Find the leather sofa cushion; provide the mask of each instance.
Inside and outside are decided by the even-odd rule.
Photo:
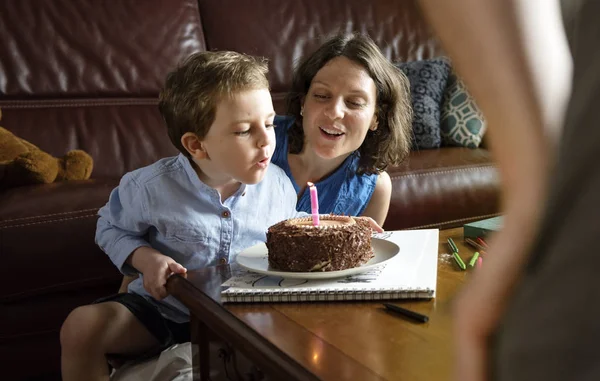
[[[0,26],[2,67],[0,71],[0,93],[6,99],[21,99],[28,96],[48,98],[109,97],[156,96],[163,83],[165,75],[183,58],[195,51],[205,50],[203,32],[195,0],[166,1],[162,0],[76,1],[68,0],[21,0],[17,1],[2,1],[0,16]]]
[[[106,203],[109,193],[117,184],[117,180],[89,180],[85,181],[57,183],[42,187],[36,186],[14,188],[4,192],[0,198],[0,242],[2,266],[0,266],[0,276],[3,285],[0,289],[0,303],[77,288],[103,281],[107,278],[119,276],[119,272],[112,264],[108,258],[95,244],[94,239],[98,208]]]
[[[329,1],[315,0],[292,1],[270,0],[199,0],[198,2],[208,50],[233,50],[269,58],[269,77],[277,113],[284,113],[285,109],[283,98],[290,86],[294,65],[301,59],[317,49],[326,37],[340,31],[357,31],[368,33],[381,47],[385,47],[383,54],[393,62],[422,59],[442,55],[439,42],[435,39],[425,23],[415,1],[353,0],[333,0]]]
[[[500,208],[500,181],[497,169],[494,165],[489,151],[482,149],[474,149],[459,147],[449,147],[441,149],[413,151],[404,163],[397,167],[388,168],[393,190],[389,212],[383,227],[388,230],[423,228],[447,228],[460,226],[467,222],[487,218],[497,215]]]

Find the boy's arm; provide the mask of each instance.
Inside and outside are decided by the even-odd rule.
[[[138,184],[127,174],[121,181],[118,187],[111,192],[108,203],[98,211],[99,217],[96,232],[96,242],[99,246],[109,257],[118,269],[124,274],[134,274],[138,272],[128,260],[136,249],[150,246],[144,237],[148,230],[147,214],[143,204],[143,195]]]
[[[144,287],[155,299],[160,300],[168,295],[165,286],[167,278],[173,273],[185,273],[186,269],[169,257],[152,248],[144,238],[150,227],[147,209],[144,202],[144,193],[141,188],[130,175],[126,175],[121,181],[120,185],[112,191],[107,204],[99,212],[100,217],[98,221],[96,235],[96,242],[108,255],[112,261],[125,275],[134,273],[139,270],[144,276]]]
[[[151,247],[143,246],[138,248],[129,256],[127,263],[142,272],[143,276],[144,287],[155,299],[160,300],[168,295],[166,288],[166,282],[169,276],[175,273],[183,274],[188,270],[168,256],[164,255]]]

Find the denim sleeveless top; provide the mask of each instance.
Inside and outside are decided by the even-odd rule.
[[[326,214],[330,213],[357,216],[361,215],[371,198],[378,178],[378,174],[368,174],[358,175],[356,171],[359,160],[359,155],[356,151],[348,157],[331,175],[315,184],[317,188],[320,214]],[[288,130],[294,123],[294,117],[282,116],[275,116],[276,148],[272,158],[272,162],[282,168],[290,179],[297,193],[302,189],[293,178],[288,161]],[[297,210],[311,213],[310,193],[307,186],[302,194],[298,196]]]

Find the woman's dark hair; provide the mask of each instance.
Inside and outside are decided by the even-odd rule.
[[[337,35],[329,39],[312,54],[303,60],[294,72],[292,88],[287,98],[287,110],[289,115],[295,117],[295,123],[289,130],[290,153],[296,154],[301,152],[304,144],[303,119],[300,113],[303,99],[307,94],[313,79],[319,70],[334,58],[343,56],[361,65],[374,81],[376,89],[376,105],[375,114],[379,127],[374,131],[369,130],[365,139],[357,151],[360,155],[357,173],[362,174],[380,173],[390,165],[398,165],[409,153],[411,144],[412,118],[409,83],[407,77],[384,56],[372,39],[362,34],[352,33]]]

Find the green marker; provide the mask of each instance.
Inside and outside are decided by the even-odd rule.
[[[459,267],[463,270],[466,270],[466,266],[462,259],[461,258],[455,250],[452,254]]]
[[[469,262],[469,266],[472,267],[474,267],[478,258],[479,258],[479,252],[475,252],[473,256],[471,258]]]

